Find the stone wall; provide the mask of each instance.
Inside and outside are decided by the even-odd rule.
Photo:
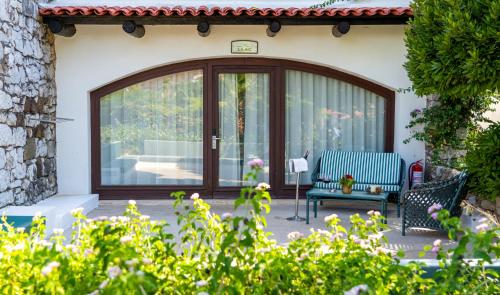
[[[13,204],[18,205],[35,203],[56,193],[57,189],[55,149],[55,124],[46,121],[55,120],[56,106],[55,61],[54,37],[42,23],[38,13],[37,0],[0,0],[0,7],[0,192],[0,207]]]
[[[450,149],[441,153],[439,156],[439,162],[443,164],[439,165],[435,164],[432,160],[433,149],[431,145],[426,144],[425,149],[425,173],[424,177],[426,181],[439,180],[451,178],[459,173],[459,171],[450,167],[457,159],[462,157],[466,154],[464,150],[458,150]],[[434,106],[438,104],[436,96],[428,96],[426,100],[427,107]],[[465,137],[465,134],[460,135]]]

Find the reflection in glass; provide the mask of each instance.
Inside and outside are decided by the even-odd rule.
[[[247,162],[258,157],[264,161],[264,173],[260,175],[259,181],[268,182],[269,174],[269,73],[224,73],[219,75],[219,135],[220,139],[219,148],[219,186],[240,186],[244,185],[243,177],[249,170]]]
[[[347,151],[383,152],[385,139],[384,117],[385,107],[385,99],[377,94],[351,84],[320,75],[300,71],[286,70],[286,112],[285,159],[301,157],[306,149],[312,153],[308,156],[309,170],[301,179],[302,185],[311,183],[311,173],[322,151],[326,149],[335,149]],[[289,173],[289,168],[285,166],[286,184],[295,184],[295,176]]]
[[[169,75],[139,83],[114,92],[101,98],[100,102],[101,164],[101,185],[201,185],[203,181],[203,161],[202,157],[203,141],[203,77],[202,70],[194,70]]]

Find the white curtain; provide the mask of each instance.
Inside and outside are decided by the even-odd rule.
[[[259,181],[268,181],[269,169],[269,75],[264,73],[224,73],[219,75],[219,137],[221,138],[219,146],[219,186],[239,186],[244,185],[242,176],[248,172],[247,161],[257,158],[261,159],[265,162],[264,172],[260,177]]]
[[[300,179],[303,184],[311,183],[311,173],[322,151],[326,149],[335,149],[349,151],[384,152],[384,146],[385,130],[384,125],[385,99],[372,92],[351,84],[320,75],[300,71],[286,70],[286,122],[285,159],[301,157],[305,150],[310,150],[308,161],[310,171]],[[285,166],[286,181],[289,185],[295,182],[295,176],[289,173],[289,168]]]
[[[203,161],[202,157],[203,141],[203,75],[201,69],[173,74],[139,83],[114,92],[102,98],[100,102],[101,110],[100,116],[101,122],[101,184],[106,185],[201,185],[203,181]]]

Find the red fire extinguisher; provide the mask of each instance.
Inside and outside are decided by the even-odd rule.
[[[409,186],[411,189],[414,185],[423,183],[423,169],[422,160],[418,160],[410,165],[409,170]]]

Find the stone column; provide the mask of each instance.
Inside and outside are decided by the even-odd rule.
[[[1,0],[0,5],[0,189],[0,207],[13,204],[18,205],[32,204],[57,193],[55,146],[56,125],[48,121],[55,120],[56,107],[55,60],[54,37],[42,23],[38,13],[37,0]]]

